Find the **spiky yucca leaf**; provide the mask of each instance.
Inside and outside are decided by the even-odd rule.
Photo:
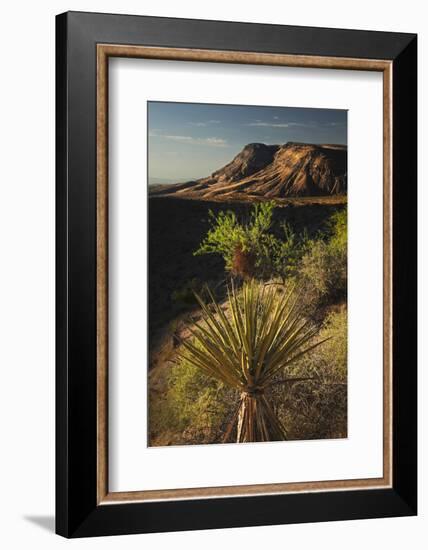
[[[265,391],[274,382],[275,376],[311,350],[322,344],[325,340],[313,343],[313,339],[319,331],[319,327],[311,324],[303,317],[299,303],[299,293],[291,287],[281,294],[273,287],[252,281],[244,283],[240,292],[233,285],[228,290],[227,315],[208,288],[211,304],[207,304],[199,295],[195,295],[202,310],[202,321],[195,324],[190,330],[194,340],[185,340],[182,344],[186,351],[180,354],[198,368],[231,387],[241,392],[239,407],[233,421],[237,434],[237,442],[280,440],[287,438],[285,432],[268,401]],[[231,426],[224,437],[228,440],[233,430]]]

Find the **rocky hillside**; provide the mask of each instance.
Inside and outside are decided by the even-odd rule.
[[[211,176],[194,181],[169,185],[157,185],[150,189],[151,196],[170,196],[208,200],[228,200],[236,198],[279,198],[313,196],[326,196],[347,194],[347,147],[340,145],[319,145],[289,142],[283,145],[267,145],[260,143],[249,144],[227,165],[214,172]]]

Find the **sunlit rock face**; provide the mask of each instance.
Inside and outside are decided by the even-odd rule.
[[[347,193],[347,146],[324,144],[324,145],[289,142],[283,145],[266,145],[262,143],[253,143],[246,145],[240,153],[234,157],[232,161],[209,176],[195,181],[177,184],[157,186],[151,190],[151,195],[173,195],[179,197],[200,199],[229,200],[237,197],[248,198],[277,198],[338,195]]]

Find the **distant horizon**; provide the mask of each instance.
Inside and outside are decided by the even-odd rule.
[[[268,145],[282,145],[288,142],[297,142],[321,145],[326,144],[347,145],[347,111],[331,109],[209,104],[161,102],[148,102],[148,184],[172,183],[193,180],[207,176],[229,162],[249,143],[264,143]]]

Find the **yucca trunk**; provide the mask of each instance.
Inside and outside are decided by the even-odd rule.
[[[253,391],[242,391],[238,411],[236,443],[248,442],[258,442],[280,440],[286,440],[286,435],[285,431],[271,407],[263,391],[257,390]]]

